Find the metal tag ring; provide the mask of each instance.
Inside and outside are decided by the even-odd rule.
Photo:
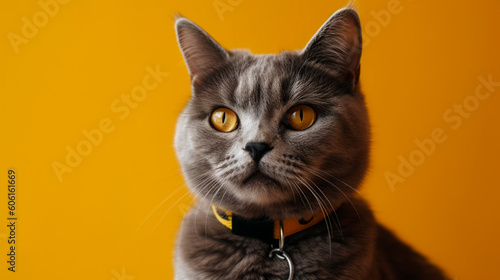
[[[275,255],[280,259],[284,259],[287,261],[289,269],[289,273],[288,280],[292,280],[294,275],[294,266],[290,256],[284,251],[280,250],[279,248],[275,248],[270,251],[269,256],[271,258]]]
[[[289,273],[288,280],[292,280],[294,275],[294,266],[290,256],[283,250],[284,244],[284,233],[283,222],[284,221],[280,220],[280,231],[279,248],[274,248],[270,251],[269,256],[269,258],[272,258],[275,254],[279,259],[284,260],[286,260],[288,264],[289,269]]]

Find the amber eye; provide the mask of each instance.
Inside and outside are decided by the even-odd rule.
[[[238,123],[238,119],[236,114],[231,110],[226,108],[217,108],[212,114],[210,119],[213,126],[218,130],[222,132],[230,132],[236,129]]]
[[[313,125],[316,120],[316,113],[311,107],[304,105],[300,105],[292,108],[287,112],[286,117],[286,124],[291,128],[295,130],[304,130],[308,128]]]

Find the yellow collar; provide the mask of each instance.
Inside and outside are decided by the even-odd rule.
[[[212,204],[211,206],[215,216],[220,223],[230,229],[235,235],[248,236],[260,239],[267,243],[271,243],[280,238],[280,220],[271,220],[265,217],[252,219],[244,218],[229,211],[219,208]],[[324,220],[325,216],[323,212],[320,211],[308,217],[295,218],[283,220],[284,237],[287,237],[311,227]]]

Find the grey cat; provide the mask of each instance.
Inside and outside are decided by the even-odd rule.
[[[192,96],[177,123],[175,146],[187,184],[198,200],[196,204],[186,215],[179,234],[175,258],[176,279],[351,279],[405,279],[446,280],[445,274],[376,221],[366,202],[356,192],[366,173],[369,159],[370,128],[359,80],[362,39],[359,18],[354,9],[348,7],[334,13],[300,52],[283,52],[277,55],[253,55],[246,51],[224,49],[202,29],[185,18],[178,18],[175,25],[179,45],[188,68],[191,79]],[[293,227],[299,228],[290,234]]]

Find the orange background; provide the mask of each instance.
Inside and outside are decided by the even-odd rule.
[[[172,256],[176,232],[183,215],[191,201],[183,182],[172,146],[175,120],[190,95],[189,78],[176,42],[173,25],[175,13],[180,13],[198,23],[227,48],[249,48],[255,53],[276,53],[282,50],[301,49],[329,16],[344,5],[345,1],[241,1],[237,0],[195,1],[71,1],[49,6],[50,16],[37,1],[3,1],[0,5],[0,171],[5,177],[0,190],[0,279],[172,279]],[[485,100],[473,99],[480,77],[500,81],[499,3],[494,1],[461,1],[359,0],[357,5],[364,30],[365,47],[362,58],[362,82],[373,125],[373,146],[371,170],[362,190],[379,219],[449,272],[451,279],[494,279],[498,273],[500,193],[498,179],[500,162],[499,127],[500,86],[491,87],[492,92]],[[7,272],[7,171],[10,167],[17,170],[17,273]],[[122,100],[147,79],[148,67],[170,73],[161,77],[139,102],[128,105]],[[80,147],[86,154],[58,178],[53,168],[54,162],[67,165],[68,148],[74,150]],[[414,141],[431,138],[436,128],[443,133],[427,156]],[[83,130],[97,133],[102,121],[106,131],[88,148]],[[414,163],[414,170],[398,171],[401,157]],[[402,177],[402,181],[390,185],[386,179],[387,171]],[[469,110],[462,116],[454,112],[454,106],[465,103]],[[25,20],[39,24],[36,31],[27,29]],[[129,108],[128,116],[116,106]],[[19,45],[10,41],[23,36]],[[218,13],[215,5],[226,8]],[[479,93],[489,93],[484,86]],[[58,3],[49,0],[40,3]]]

